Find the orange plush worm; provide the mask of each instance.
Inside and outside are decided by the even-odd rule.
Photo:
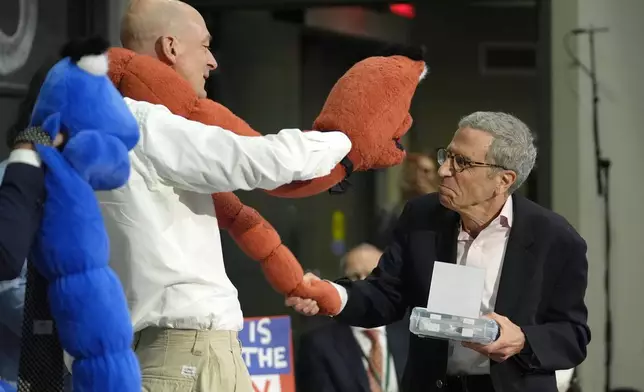
[[[267,192],[277,197],[294,198],[308,197],[328,190],[343,181],[352,172],[393,166],[402,162],[405,154],[398,141],[408,131],[412,122],[409,109],[416,87],[426,72],[425,63],[419,58],[394,55],[385,57],[372,57],[355,64],[333,87],[320,114],[313,124],[313,130],[337,130],[345,133],[352,141],[352,148],[346,159],[335,167],[329,175],[312,180],[292,183]],[[266,278],[273,288],[281,294],[316,299],[322,314],[338,314],[341,300],[333,287],[326,281],[318,281],[307,284],[303,282],[303,271],[300,264],[287,247],[283,245],[277,232],[257,211],[245,205],[232,193],[217,193],[212,196],[220,228],[227,230],[240,248],[250,257],[260,262]],[[262,136],[223,105],[210,100],[198,98],[187,82],[168,66],[153,58],[120,48],[112,48],[109,53],[111,79],[123,95],[133,99],[163,105],[175,114],[209,125],[215,125],[244,136]]]

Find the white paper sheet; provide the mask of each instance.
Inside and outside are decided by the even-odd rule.
[[[476,319],[480,317],[480,311],[486,271],[484,269],[441,262],[436,261],[434,265],[427,307],[430,312],[439,313]]]

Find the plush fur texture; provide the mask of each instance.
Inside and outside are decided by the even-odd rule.
[[[399,140],[410,128],[412,120],[408,110],[426,63],[403,56],[370,57],[354,65],[336,84],[329,95],[322,111],[313,125],[314,130],[340,130],[352,140],[352,149],[348,156],[357,171],[388,167],[401,163],[406,154],[400,147]],[[277,232],[257,211],[245,205],[232,193],[213,194],[219,227],[228,231],[241,249],[250,257],[260,262],[267,279],[274,289],[285,295],[296,295],[316,299],[323,314],[337,314],[340,307],[340,300],[335,289],[327,282],[321,281],[306,285],[302,282],[303,270],[291,251],[283,245]],[[216,125],[242,135],[259,136],[247,123],[222,105],[207,99],[199,99],[188,83],[169,67],[155,59],[120,48],[112,48],[109,53],[110,63],[109,76],[122,94],[133,99],[164,105],[175,114],[206,124]],[[308,197],[328,190],[345,179],[347,172],[340,163],[329,175],[309,181],[292,183],[267,192],[275,196],[290,198]]]
[[[31,126],[41,126],[53,140],[59,132],[65,132],[67,140],[62,152],[51,146],[35,145],[46,167],[45,185],[47,193],[41,227],[35,243],[33,263],[49,283],[49,297],[51,310],[63,349],[75,358],[73,366],[73,391],[141,392],[141,377],[137,358],[131,348],[133,333],[126,299],[120,281],[108,265],[109,243],[95,191],[118,188],[128,181],[130,169],[128,151],[138,143],[139,135],[137,123],[120,95],[106,75],[99,76],[86,71],[79,66],[86,58],[82,48],[75,51],[74,57],[65,57],[50,70],[41,90],[32,115]],[[97,54],[87,49],[87,55],[96,58]]]
[[[15,387],[7,382],[2,380],[0,380],[0,392],[13,392],[17,391],[16,387]]]

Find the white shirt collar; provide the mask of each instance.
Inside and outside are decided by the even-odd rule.
[[[511,195],[506,201],[503,206],[498,216],[492,221],[488,227],[493,226],[500,226],[507,229],[511,229],[513,222],[513,198]],[[464,231],[462,225],[462,220],[459,224],[458,240],[472,240],[472,237],[468,233]]]

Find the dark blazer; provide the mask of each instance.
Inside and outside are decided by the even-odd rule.
[[[527,344],[521,353],[500,364],[491,361],[491,377],[496,390],[504,392],[556,392],[555,370],[572,368],[580,364],[586,357],[586,347],[590,340],[590,331],[587,325],[587,309],[584,302],[588,267],[585,242],[564,218],[516,194],[513,198],[513,222],[502,267],[495,312],[505,316],[524,330]],[[436,193],[412,200],[406,205],[394,234],[394,239],[383,255],[378,266],[366,280],[354,282],[344,279],[335,281],[348,290],[348,303],[336,319],[347,324],[368,327],[388,324],[400,319],[410,307],[426,307],[434,261],[455,262],[457,233],[460,220],[458,214],[441,206]],[[440,391],[445,384],[448,343],[442,340],[418,338],[410,333],[410,350],[407,367],[403,377],[403,392]]]
[[[42,204],[44,197],[44,169],[22,163],[9,163],[6,168],[0,189],[0,281],[15,279],[20,274],[39,226],[42,215]]]
[[[299,345],[296,370],[296,380],[298,392],[370,392],[369,383],[360,348],[350,327],[346,325],[333,321],[323,326],[312,330],[301,336]],[[408,354],[408,346],[409,318],[404,319],[386,327],[387,341],[387,350],[393,358],[397,381],[400,386]]]

